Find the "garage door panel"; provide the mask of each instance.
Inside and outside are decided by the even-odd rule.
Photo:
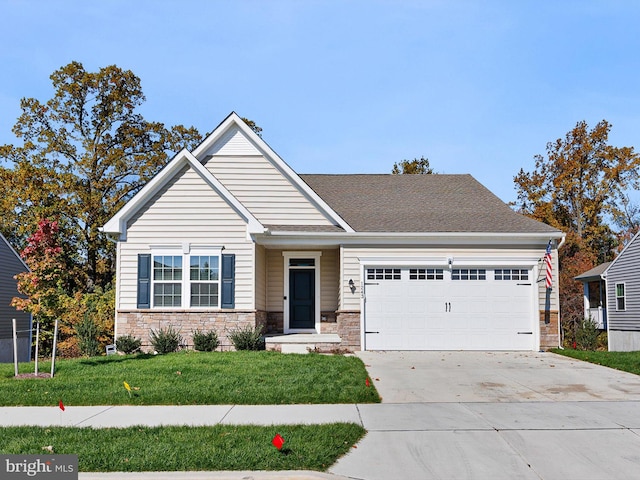
[[[365,345],[366,349],[413,350],[530,350],[534,349],[533,340],[533,309],[534,287],[531,283],[522,286],[512,279],[498,281],[494,279],[493,269],[467,269],[459,274],[457,280],[452,280],[452,274],[449,270],[440,271],[441,278],[417,279],[415,273],[427,270],[408,267],[394,268],[396,279],[382,279],[366,284],[365,307]],[[519,269],[517,275],[530,276],[530,270]],[[409,278],[410,269],[414,278]],[[374,334],[368,331],[380,332]]]

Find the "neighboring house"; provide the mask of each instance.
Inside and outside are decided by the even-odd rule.
[[[25,312],[19,311],[10,305],[12,299],[19,295],[17,288],[17,282],[13,276],[29,270],[27,266],[5,238],[0,233],[0,362],[10,362],[14,361],[13,332],[13,318],[17,320],[17,348],[19,361],[30,361],[31,355],[31,332],[32,322],[31,315]]]
[[[565,238],[560,231],[516,213],[469,175],[299,175],[233,112],[192,152],[182,150],[104,226],[104,231],[117,238],[116,336],[130,334],[141,338],[148,347],[150,329],[177,327],[190,345],[193,329],[216,329],[225,347],[229,345],[227,333],[237,327],[261,325],[274,336],[267,339],[268,348],[299,352],[305,348],[367,350],[536,350],[559,345],[557,270],[557,241]],[[544,253],[552,241],[553,289],[544,288]]]
[[[584,295],[584,306],[585,318],[590,318],[595,322],[599,329],[607,329],[607,307],[606,282],[602,275],[612,262],[606,262],[574,278],[583,283]]]
[[[600,268],[601,285],[606,293],[602,298],[602,306],[605,310],[608,336],[608,351],[640,351],[640,234],[636,234],[619,255],[610,264],[603,264],[575,278],[584,282],[589,279],[588,275],[594,278]],[[589,293],[589,305],[593,302]],[[589,311],[585,310],[585,315],[589,315]]]

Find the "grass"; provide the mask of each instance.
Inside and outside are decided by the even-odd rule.
[[[4,454],[45,454],[43,447],[52,446],[54,454],[77,454],[79,458],[79,470],[107,472],[118,471],[199,471],[222,470],[311,470],[324,471],[342,455],[349,451],[366,432],[357,424],[336,423],[323,425],[303,425],[270,427],[218,425],[214,427],[134,427],[117,429],[14,427],[0,428],[0,451]],[[270,442],[277,432],[286,440],[282,450],[278,451]]]
[[[60,399],[67,405],[189,405],[244,404],[379,403],[380,398],[371,381],[371,386],[366,385],[367,372],[361,360],[352,356],[310,354],[306,355],[282,354],[275,352],[203,352],[186,351],[156,356],[146,354],[62,360],[56,361],[56,376],[52,379],[14,379],[12,364],[0,364],[0,406],[38,406],[57,405]],[[20,364],[19,373],[33,373],[32,364]],[[51,368],[49,362],[40,362],[39,371],[46,372]],[[124,387],[125,381],[132,387],[131,396]]]
[[[561,350],[555,348],[552,352],[562,355],[600,365],[635,374],[640,376],[640,352],[636,351],[632,352],[618,352],[596,351],[587,351],[568,349]]]

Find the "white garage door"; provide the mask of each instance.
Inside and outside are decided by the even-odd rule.
[[[365,267],[365,349],[370,350],[533,350],[535,341],[533,304],[535,288],[531,270],[526,268],[457,268],[391,267]]]

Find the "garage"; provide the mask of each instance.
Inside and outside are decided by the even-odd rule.
[[[536,283],[531,268],[526,266],[457,266],[450,268],[439,266],[380,266],[364,266],[364,341],[366,350],[536,350],[536,333],[534,320]]]

